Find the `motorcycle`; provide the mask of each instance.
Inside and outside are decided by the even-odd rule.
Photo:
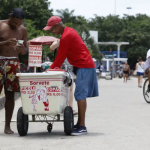
[[[123,72],[124,71],[120,70],[118,72],[118,77],[121,78],[123,77]]]

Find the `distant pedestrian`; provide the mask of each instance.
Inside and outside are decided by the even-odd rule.
[[[136,65],[137,74],[138,78],[138,87],[142,88],[142,81],[144,74],[144,62],[143,62],[141,57],[139,57],[138,62]]]
[[[100,75],[102,73],[103,69],[104,68],[102,62],[99,67]]]
[[[130,73],[130,67],[126,61],[125,64],[123,66],[123,74],[124,82],[126,82],[127,84],[128,76]]]

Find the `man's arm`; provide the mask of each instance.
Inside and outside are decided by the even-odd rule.
[[[6,46],[7,45],[7,41],[2,41],[1,43],[0,41],[0,46]]]
[[[0,41],[0,46],[6,46],[7,45],[7,41]],[[0,35],[1,33],[1,29],[2,21],[0,21]]]
[[[58,52],[55,59],[53,63],[50,67],[50,68],[54,69],[56,67],[60,68],[62,64],[66,58],[67,52],[69,48],[69,41],[68,43],[65,39],[61,39],[60,42],[60,43],[59,47]]]
[[[21,39],[25,42],[22,44],[20,44],[16,46],[16,50],[18,50],[22,55],[26,54],[28,50],[27,47],[27,31],[25,27],[23,27],[22,31],[23,29],[23,38]]]

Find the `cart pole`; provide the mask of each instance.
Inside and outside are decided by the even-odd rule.
[[[34,61],[34,73],[36,73],[36,66],[35,65],[36,61]]]
[[[34,67],[34,73],[36,73],[36,67]]]

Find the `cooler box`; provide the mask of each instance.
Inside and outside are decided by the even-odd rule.
[[[42,114],[56,115],[57,114],[63,113],[64,109],[68,104],[69,90],[68,84],[67,82],[69,78],[69,73],[63,70],[56,71],[53,69],[49,69],[51,70],[43,73],[16,73],[19,78],[20,87],[21,97],[23,112],[25,114],[33,115]]]

